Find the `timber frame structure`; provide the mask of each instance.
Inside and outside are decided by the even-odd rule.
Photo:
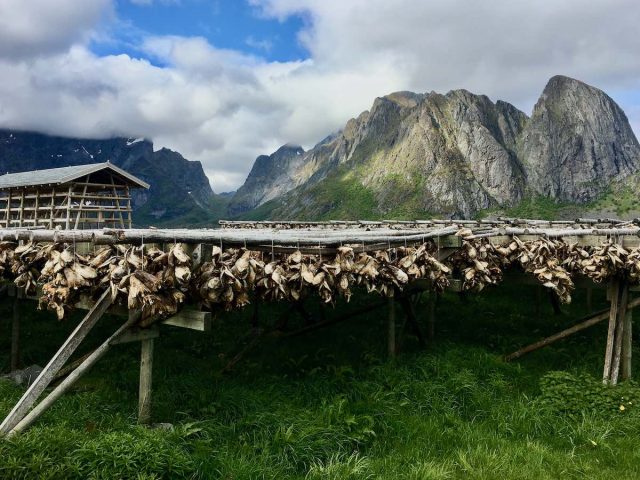
[[[467,249],[496,246],[511,256],[509,246],[517,244],[511,252],[531,253],[537,244],[555,241],[562,250],[570,245],[582,247],[590,260],[601,255],[601,249],[611,247],[624,250],[625,265],[603,277],[589,276],[590,270],[572,270],[573,288],[586,290],[588,311],[592,290],[605,288],[610,305],[606,310],[591,313],[573,326],[505,356],[504,361],[511,361],[599,323],[608,321],[602,383],[612,385],[632,377],[632,310],[640,306],[640,219],[621,221],[614,219],[578,219],[574,221],[552,221],[500,218],[496,220],[437,220],[413,222],[221,222],[221,229],[106,229],[94,230],[0,229],[0,243],[54,244],[69,251],[78,241],[96,245],[113,245],[140,246],[140,251],[158,246],[163,250],[181,245],[188,254],[194,281],[201,274],[200,267],[217,262],[226,275],[232,274],[233,265],[229,266],[219,259],[222,253],[231,251],[260,252],[267,262],[277,263],[300,252],[313,256],[320,266],[332,263],[341,249],[347,248],[362,255],[367,253],[387,255],[389,265],[401,265],[398,249],[429,244],[438,248],[431,252],[431,258],[445,263]],[[141,342],[138,419],[140,423],[150,423],[154,342],[166,324],[208,333],[216,316],[224,316],[223,310],[203,308],[202,298],[191,296],[180,311],[145,328],[141,320],[141,311],[122,302],[117,303],[107,290],[87,289],[74,299],[75,308],[89,311],[0,425],[0,436],[18,434],[27,428],[115,345],[128,342]],[[331,319],[320,320],[283,336],[288,338],[305,334],[377,308],[387,307],[387,350],[390,357],[394,356],[406,324],[422,345],[432,340],[436,318],[436,299],[439,294],[432,280],[422,277],[407,282],[392,295]],[[68,362],[80,344],[104,313],[118,315],[124,319],[116,331],[93,351],[73,361]],[[19,324],[18,303],[37,299],[42,292],[29,295],[15,286],[7,276],[5,291],[14,300],[11,365],[18,366]],[[535,286],[539,295],[550,283],[533,271],[516,268],[500,276],[502,282]],[[446,289],[457,292],[469,291],[465,270],[449,270]],[[255,329],[257,333],[244,349],[230,361],[225,369],[230,368],[265,335],[265,330]],[[425,293],[430,295],[423,311],[418,311],[416,298]],[[608,256],[603,254],[598,261],[604,271],[612,265]],[[64,379],[38,403],[49,384]],[[396,310],[403,312],[404,319],[397,317]],[[551,263],[562,258],[551,255]],[[303,310],[299,303],[293,303],[296,309]],[[468,265],[475,265],[472,257]]]
[[[150,188],[147,183],[110,163],[101,163],[8,174],[0,176],[0,228],[25,228],[72,229],[81,230],[106,227],[132,228],[131,188]]]

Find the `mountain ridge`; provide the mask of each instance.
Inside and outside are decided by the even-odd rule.
[[[530,116],[503,100],[494,101],[463,89],[440,93],[395,92],[375,99],[370,109],[347,121],[343,129],[304,153],[285,171],[280,171],[277,187],[269,181],[269,162],[263,159],[260,169],[261,201],[239,207],[234,196],[229,203],[233,213],[274,218],[342,218],[367,214],[379,216],[400,215],[472,217],[487,209],[511,208],[528,199],[540,197],[563,203],[586,204],[604,194],[611,183],[620,181],[640,170],[640,148],[626,116],[617,104],[601,90],[569,77],[558,75],[549,80]],[[239,188],[245,199],[251,198],[251,183]],[[359,207],[350,209],[348,202],[355,202]]]
[[[134,221],[137,225],[195,223],[213,218],[212,211],[217,211],[221,216],[227,202],[214,194],[200,162],[187,160],[178,153],[165,148],[155,151],[151,141],[139,138],[84,139],[54,136],[36,132],[0,129],[0,171],[9,173],[66,166],[110,161],[150,184],[150,190],[132,189],[132,203],[134,210]]]

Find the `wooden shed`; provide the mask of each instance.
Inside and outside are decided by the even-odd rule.
[[[135,188],[149,189],[150,185],[111,163],[107,162],[7,174],[0,176],[0,228],[32,227],[39,228],[83,229],[109,227],[132,228],[132,211],[130,189]]]

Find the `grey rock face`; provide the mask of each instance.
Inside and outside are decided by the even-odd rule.
[[[520,143],[521,157],[527,169],[529,189],[539,194],[566,202],[585,202],[595,198],[603,192],[613,180],[623,179],[640,168],[640,147],[625,114],[615,102],[603,92],[582,82],[563,76],[556,76],[551,78],[534,108],[533,114],[524,131]]]
[[[286,144],[270,155],[262,155],[257,158],[243,186],[239,188],[233,196],[228,208],[230,215],[236,215],[252,209],[259,205],[287,192],[296,186],[292,175],[302,166],[303,149],[299,146]]]

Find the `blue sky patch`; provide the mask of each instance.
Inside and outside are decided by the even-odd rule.
[[[133,57],[144,56],[136,49],[137,39],[145,35],[172,35],[188,37],[199,36],[206,38],[214,47],[234,50],[261,57],[268,61],[288,61],[305,59],[310,56],[298,40],[297,34],[304,26],[305,19],[300,16],[291,16],[283,21],[262,16],[259,9],[242,0],[156,0],[147,5],[134,3],[130,0],[117,0],[116,5],[118,20],[116,28],[111,31],[112,40],[92,42],[91,50],[98,55],[127,54]]]

